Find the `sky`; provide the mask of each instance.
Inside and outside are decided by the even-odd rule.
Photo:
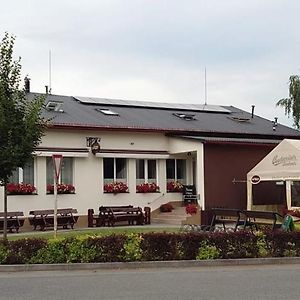
[[[292,126],[292,119],[285,116],[283,108],[276,107],[276,103],[279,99],[288,97],[288,83],[290,75],[300,74],[300,41],[299,22],[300,0],[118,0],[19,0],[9,1],[0,0],[0,38],[7,32],[16,36],[15,49],[15,57],[21,56],[23,78],[28,74],[31,79],[31,92],[45,92],[45,85],[50,85],[49,66],[49,54],[51,50],[51,89],[53,94],[75,96],[84,96],[134,100],[201,104],[205,102],[205,68],[206,72],[207,104],[233,106],[251,112],[251,105],[255,105],[255,114],[273,120],[276,116],[282,124]]]

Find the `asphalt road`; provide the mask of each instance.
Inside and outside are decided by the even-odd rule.
[[[216,299],[244,300],[251,299],[274,300],[279,299],[300,300],[300,265],[272,265],[270,266],[246,266],[224,267],[202,267],[192,268],[119,270],[99,271],[64,271],[0,273],[0,299],[12,300],[17,299],[27,300],[68,299],[76,300],[89,299],[104,299],[140,300],[199,299],[211,300]]]

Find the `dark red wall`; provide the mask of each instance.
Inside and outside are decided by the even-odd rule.
[[[205,194],[205,206],[206,210],[214,207],[231,208],[246,209],[247,203],[247,187],[246,182],[237,183],[233,183],[234,177],[237,181],[239,180],[246,181],[247,173],[264,157],[276,146],[260,145],[245,145],[215,144],[204,144],[204,172]]]

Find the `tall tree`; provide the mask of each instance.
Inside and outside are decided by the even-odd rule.
[[[21,69],[20,58],[13,60],[13,52],[15,37],[6,33],[0,44],[0,183],[4,188],[4,229],[3,238],[7,239],[7,185],[9,178],[14,170],[25,165],[32,157],[34,150],[40,142],[46,125],[45,120],[41,117],[41,113],[44,103],[44,98],[40,97],[30,101],[26,99],[26,94],[24,89],[20,89],[20,77]]]
[[[285,114],[289,116],[292,115],[294,124],[292,125],[295,126],[298,130],[300,127],[300,79],[299,75],[291,75],[289,79],[289,98],[284,98],[279,100],[276,105],[279,106],[284,107],[285,111]]]

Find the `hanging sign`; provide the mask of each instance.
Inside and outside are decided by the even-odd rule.
[[[253,177],[252,175],[251,182],[253,184],[258,184],[260,181],[261,180],[259,176],[258,175],[254,175]]]
[[[58,184],[59,179],[61,171],[62,166],[63,156],[60,154],[53,154],[52,156],[52,160],[54,169],[54,173],[55,179],[56,184]]]

